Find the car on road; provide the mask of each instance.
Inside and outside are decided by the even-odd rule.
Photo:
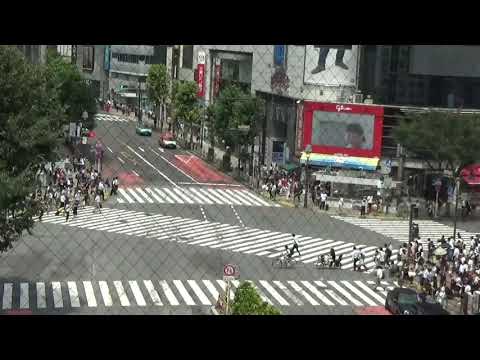
[[[152,134],[152,129],[147,126],[143,123],[137,123],[136,128],[136,134],[143,136],[151,136]]]
[[[165,132],[161,134],[159,138],[159,146],[166,148],[170,148],[174,149],[177,147],[176,142],[174,135],[170,132]]]
[[[385,308],[394,315],[450,315],[447,311],[443,309],[439,303],[432,301],[422,301],[419,295],[415,290],[408,288],[395,288],[388,292],[385,303]]]

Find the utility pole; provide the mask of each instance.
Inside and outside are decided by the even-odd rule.
[[[414,204],[410,204],[409,211],[409,242],[412,242],[413,240],[414,235],[413,232],[413,210],[415,205]]]
[[[307,208],[308,206],[308,197],[309,177],[309,171],[308,173],[309,160],[312,150],[312,148],[310,144],[308,144],[305,149],[306,158],[305,171],[305,189],[304,204],[304,208]]]
[[[460,179],[461,178],[457,177],[455,179],[455,200],[454,219],[454,223],[453,238],[456,239],[457,225],[457,217],[458,207],[460,188]]]

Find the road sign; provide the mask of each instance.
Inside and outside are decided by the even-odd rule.
[[[236,275],[236,268],[235,266],[231,264],[228,264],[224,266],[223,271],[224,276],[231,277],[235,277]]]

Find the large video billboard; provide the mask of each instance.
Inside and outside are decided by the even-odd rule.
[[[311,144],[313,153],[343,155],[361,157],[381,157],[381,148],[383,128],[383,107],[354,104],[345,104],[323,103],[305,102],[304,107],[304,122],[303,126],[304,144]]]
[[[328,86],[356,86],[357,79],[358,51],[358,45],[306,45],[305,50],[304,83],[308,84]]]

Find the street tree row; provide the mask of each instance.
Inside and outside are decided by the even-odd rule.
[[[24,231],[30,232],[33,226],[33,218],[38,212],[41,204],[31,196],[37,189],[37,173],[44,164],[58,160],[59,149],[63,138],[63,128],[71,121],[79,121],[83,111],[88,111],[91,117],[86,126],[93,127],[93,116],[96,111],[96,102],[90,87],[85,83],[80,72],[75,65],[66,63],[59,55],[48,53],[46,65],[34,65],[27,62],[21,52],[14,46],[0,45],[0,253],[12,247],[12,243],[20,238]]]

